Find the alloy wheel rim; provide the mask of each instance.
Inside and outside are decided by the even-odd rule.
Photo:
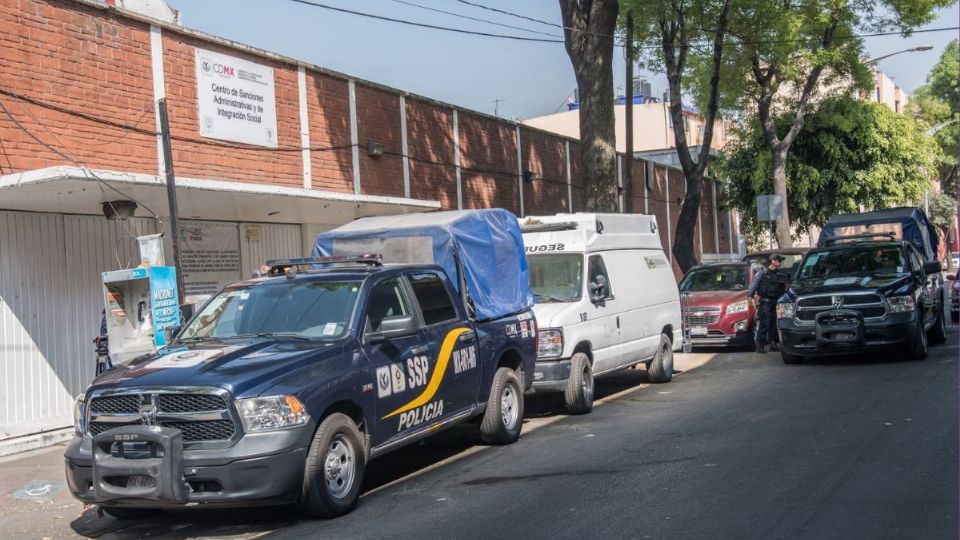
[[[324,461],[324,478],[329,493],[336,498],[342,498],[352,487],[355,477],[355,452],[353,446],[344,434],[337,434],[329,444]]]

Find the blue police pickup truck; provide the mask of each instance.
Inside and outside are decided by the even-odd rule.
[[[450,234],[439,255],[454,253],[459,286],[441,264],[384,264],[381,256],[331,256],[271,262],[271,276],[236,283],[219,292],[182,328],[169,346],[101,374],[77,401],[76,436],[65,452],[67,480],[73,495],[85,503],[95,503],[116,518],[133,518],[153,509],[205,505],[296,504],[306,516],[332,517],[351,511],[359,497],[367,461],[457,423],[475,419],[484,442],[503,445],[518,440],[522,426],[523,394],[532,381],[537,329],[527,298],[499,306],[489,305],[481,291],[464,285],[484,275],[465,266],[465,252],[476,251]],[[522,241],[516,228],[516,246],[490,245],[490,249],[507,249],[499,259],[500,271],[526,278]]]

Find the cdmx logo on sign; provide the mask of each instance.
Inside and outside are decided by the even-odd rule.
[[[204,74],[209,75],[212,73],[216,73],[222,75],[231,76],[235,76],[235,68],[231,66],[227,66],[217,62],[212,62],[206,58],[201,58],[201,69]]]

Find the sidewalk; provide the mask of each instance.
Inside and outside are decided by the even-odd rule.
[[[51,447],[0,458],[0,532],[0,538],[12,538],[33,540],[70,538],[109,537],[144,537],[146,531],[128,522],[123,522],[106,515],[100,517],[94,507],[86,508],[71,496],[65,482],[63,455],[66,442]],[[716,357],[716,353],[675,354],[675,369],[679,376],[707,363]],[[565,414],[555,411],[549,417],[531,418],[524,430],[530,433],[543,426],[566,418]],[[637,386],[632,384],[598,401],[596,406],[648,386],[644,384]],[[149,531],[161,537],[172,528]],[[253,526],[248,533],[255,533],[258,527]],[[408,476],[396,481],[407,481]],[[193,537],[180,534],[179,538]]]

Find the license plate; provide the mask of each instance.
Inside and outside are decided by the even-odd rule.
[[[129,476],[127,482],[127,488],[152,488],[156,487],[156,482],[155,478],[148,476]]]
[[[707,327],[703,326],[692,326],[690,329],[690,336],[704,336],[708,335],[708,331]]]
[[[855,339],[855,333],[839,332],[832,335],[833,339],[839,341],[851,341]]]

